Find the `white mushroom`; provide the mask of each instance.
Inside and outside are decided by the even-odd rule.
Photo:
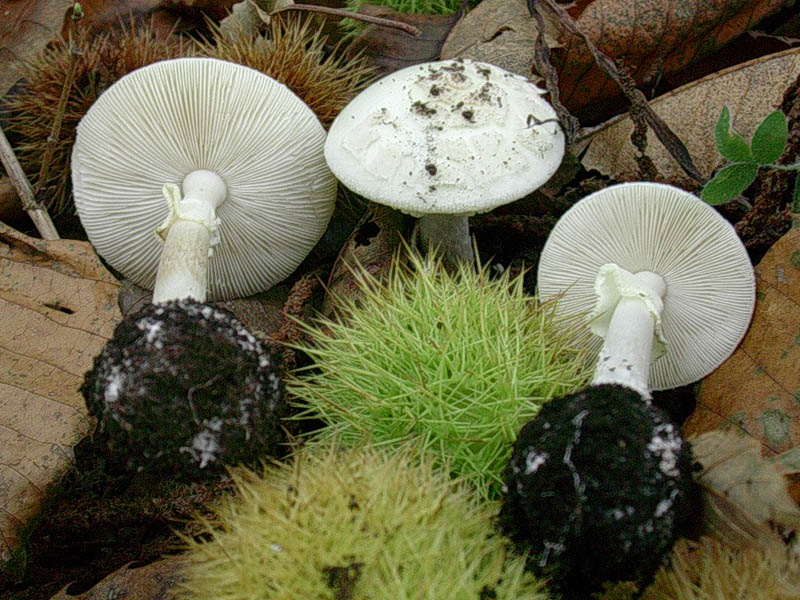
[[[464,60],[451,60],[415,65],[390,74],[364,90],[343,109],[330,128],[324,154],[332,171],[345,186],[369,199],[419,217],[421,243],[439,245],[445,259],[453,262],[474,260],[468,229],[468,215],[487,211],[527,195],[547,181],[558,167],[564,154],[564,136],[553,108],[542,98],[543,91],[524,78],[487,63]]]
[[[651,389],[660,390],[692,383],[710,373],[733,352],[748,328],[755,301],[754,273],[746,251],[732,226],[712,208],[688,192],[668,185],[642,182],[610,186],[583,199],[564,214],[553,229],[542,252],[538,272],[538,291],[543,300],[558,296],[558,314],[585,319],[601,347],[593,384],[618,383],[634,389],[647,399]]]
[[[125,76],[103,93],[80,122],[72,157],[73,190],[78,214],[91,242],[110,265],[141,286],[155,289],[153,302],[191,297],[198,301],[246,296],[267,289],[291,274],[323,234],[332,213],[337,185],[323,158],[325,132],[314,113],[288,88],[260,72],[235,64],[208,58],[184,58],[156,63]]]

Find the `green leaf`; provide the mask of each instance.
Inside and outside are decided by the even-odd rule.
[[[732,162],[743,162],[752,160],[753,158],[750,148],[746,141],[737,133],[731,127],[731,120],[730,111],[727,106],[723,106],[719,117],[715,127],[715,141],[717,149],[722,156]]]
[[[793,193],[792,212],[796,214],[800,214],[800,173],[795,175],[795,183]]]
[[[776,110],[765,118],[758,127],[754,134],[751,146],[753,158],[759,163],[766,164],[776,161],[782,154],[787,141],[788,133],[787,119],[784,113],[780,110]]]
[[[709,204],[716,205],[724,203],[734,198],[743,192],[756,178],[759,166],[754,163],[737,163],[723,168],[706,184],[701,193],[702,199]]]

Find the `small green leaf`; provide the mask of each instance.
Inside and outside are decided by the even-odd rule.
[[[784,113],[780,110],[776,110],[765,118],[758,127],[754,134],[751,145],[753,158],[759,163],[766,164],[776,161],[782,154],[787,141],[788,133],[787,119]]]
[[[716,205],[724,203],[734,198],[743,192],[756,178],[759,166],[754,163],[739,163],[724,167],[705,185],[701,193],[702,199],[709,204]]]
[[[746,141],[737,133],[731,127],[731,118],[728,106],[723,106],[719,117],[715,127],[715,141],[717,149],[722,156],[732,162],[736,162],[749,161],[753,159],[750,148]]]
[[[792,212],[796,214],[800,214],[800,173],[795,175],[795,183],[793,193],[792,208]]]

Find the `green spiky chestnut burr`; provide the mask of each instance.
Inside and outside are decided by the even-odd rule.
[[[289,392],[298,401],[301,417],[320,419],[326,424],[313,435],[316,440],[340,439],[344,444],[372,443],[390,448],[410,439],[416,439],[442,463],[449,464],[453,474],[471,482],[485,498],[497,498],[501,492],[503,471],[518,431],[550,398],[575,391],[588,382],[592,368],[572,326],[553,317],[552,305],[544,306],[523,292],[523,277],[506,274],[491,278],[487,267],[462,267],[451,275],[435,259],[422,259],[412,254],[406,267],[397,260],[381,284],[362,272],[358,276],[365,296],[359,300],[338,297],[334,302],[340,316],[321,320],[305,329],[313,343],[300,347],[313,361],[306,369],[296,372],[287,382]]]
[[[435,468],[429,455],[420,459],[419,448],[380,449],[369,446],[348,449],[318,445],[300,451],[291,462],[270,466],[261,473],[240,469],[234,471],[236,493],[217,506],[215,518],[201,521],[204,541],[186,537],[188,565],[178,597],[182,600],[252,600],[259,597],[274,600],[318,599],[323,600],[396,600],[404,597],[426,600],[477,599],[516,600],[545,600],[550,597],[541,581],[525,570],[525,558],[511,552],[507,540],[494,531],[492,520],[497,504],[479,502],[470,487],[452,481],[446,472]]]

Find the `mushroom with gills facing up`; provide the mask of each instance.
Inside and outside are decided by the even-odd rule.
[[[368,199],[418,217],[418,229],[423,247],[438,246],[446,265],[475,261],[467,221],[470,214],[488,211],[522,197],[544,184],[558,168],[564,153],[565,139],[553,107],[541,97],[544,92],[526,79],[487,63],[464,59],[424,63],[401,69],[375,82],[351,101],[333,121],[325,145],[325,156],[332,171],[345,186]]]
[[[335,203],[336,181],[323,159],[325,131],[310,108],[285,86],[256,70],[211,58],[182,58],[159,62],[137,70],[120,79],[100,96],[79,123],[72,156],[73,189],[79,218],[92,244],[110,265],[138,285],[154,290],[153,302],[190,297],[198,301],[237,298],[264,291],[291,274],[324,233]]]
[[[557,298],[557,314],[585,320],[600,347],[593,385],[575,394],[552,400],[519,434],[505,476],[506,492],[501,513],[502,528],[521,546],[532,552],[534,567],[551,575],[555,586],[572,598],[587,598],[606,581],[633,580],[644,586],[651,580],[686,521],[692,492],[691,450],[668,415],[652,404],[650,391],[690,384],[711,372],[733,352],[747,330],[755,302],[754,273],[745,249],[732,227],[715,210],[691,194],[669,185],[641,182],[611,186],[582,199],[560,218],[544,247],[538,268],[538,288],[541,299]]]

